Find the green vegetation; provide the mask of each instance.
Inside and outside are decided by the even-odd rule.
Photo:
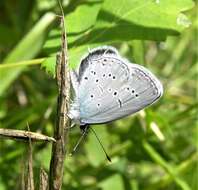
[[[67,30],[69,51],[69,62],[72,68],[78,65],[81,57],[90,48],[107,44],[117,47],[122,55],[126,57],[131,61],[144,65],[151,70],[162,81],[164,88],[164,95],[157,103],[135,115],[108,124],[93,126],[112,160],[112,164],[107,161],[103,152],[94,135],[90,132],[75,154],[66,158],[65,163],[65,172],[62,189],[77,190],[87,189],[143,190],[194,190],[198,189],[197,146],[197,112],[198,102],[196,98],[197,68],[197,36],[198,22],[196,13],[198,6],[196,1],[187,0],[80,0],[65,0],[63,3]],[[32,131],[52,136],[56,117],[57,86],[54,78],[55,62],[55,55],[60,49],[61,32],[57,15],[60,14],[60,9],[56,0],[29,1],[20,0],[16,4],[11,1],[0,1],[0,124],[0,128],[17,129],[27,130],[27,122]],[[21,189],[22,178],[28,151],[28,143],[0,138],[0,190]],[[44,168],[48,173],[51,154],[51,143],[33,143],[33,161],[35,184],[38,190],[40,167]],[[80,136],[80,129],[76,127],[70,131],[69,152],[71,150]]]

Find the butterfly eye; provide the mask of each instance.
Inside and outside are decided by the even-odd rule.
[[[105,77],[105,74],[103,74],[103,77]]]
[[[88,77],[84,77],[85,80],[88,80]]]
[[[135,93],[135,91],[133,90],[130,92]]]
[[[117,93],[118,92],[114,92],[113,96],[114,94],[116,97]]]
[[[109,74],[109,77],[111,77],[111,74]]]
[[[113,76],[113,80],[114,79],[117,77]]]
[[[96,82],[98,82],[98,79],[96,79]]]
[[[97,104],[99,108],[100,105],[101,104]]]
[[[138,97],[140,95],[136,94],[135,97]]]
[[[93,98],[93,95],[89,96],[92,98]]]

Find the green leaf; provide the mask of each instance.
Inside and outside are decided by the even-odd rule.
[[[165,40],[168,35],[172,35],[179,34],[185,27],[177,23],[177,18],[181,15],[180,12],[192,8],[194,4],[191,0],[174,0],[174,6],[172,1],[168,1],[157,3],[153,0],[144,0],[140,1],[134,0],[126,0],[121,2],[117,0],[105,0],[93,30],[89,31],[86,36],[84,35],[72,43],[69,43],[70,50],[69,54],[70,60],[71,65],[76,65],[76,62],[80,60],[78,55],[83,55],[84,51],[87,51],[88,47],[94,47],[98,45],[107,44],[117,42],[130,41],[134,39],[148,40]]]
[[[83,3],[79,4],[72,12],[65,16],[66,27],[67,35],[67,40],[70,44],[76,40],[80,37],[84,36],[84,33],[92,27],[93,27],[95,23],[100,9],[103,1],[101,0],[88,0]],[[48,53],[54,53],[54,47],[56,47],[55,49],[59,48],[60,46],[60,36],[61,34],[59,29],[55,28],[49,33],[49,37],[44,46],[44,51]]]
[[[82,32],[84,32],[94,25],[95,22],[99,11],[102,3],[104,1],[100,0],[88,0],[83,3],[79,5],[76,9],[65,17],[67,28],[67,32],[68,34],[72,33],[76,34]]]
[[[3,62],[4,64],[8,63],[12,63],[14,64],[16,62],[30,59],[36,56],[41,49],[46,36],[46,32],[45,31],[49,29],[49,27],[55,19],[55,15],[52,13],[46,13],[38,22],[34,27],[19,43],[5,59]],[[0,79],[1,83],[0,88],[0,95],[4,94],[3,93],[8,87],[17,77],[24,69],[24,65],[23,67],[4,68],[0,69]]]
[[[106,43],[119,42],[126,41],[134,39],[149,40],[155,40],[160,41],[165,40],[167,36],[172,35],[176,35],[180,33],[183,29],[189,26],[189,21],[181,12],[189,9],[193,7],[194,3],[190,0],[159,1],[159,4],[154,0],[132,0],[118,1],[106,0],[103,5],[102,9],[98,17],[98,21],[95,26],[93,30],[83,39],[77,41],[81,41],[81,44],[90,43]]]
[[[50,57],[45,59],[42,63],[41,68],[44,68],[48,74],[49,74],[54,77],[55,77],[55,71],[56,61],[56,57],[54,56],[55,57]]]

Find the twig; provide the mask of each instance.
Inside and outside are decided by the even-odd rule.
[[[40,179],[39,190],[47,190],[48,188],[48,176],[44,169],[42,168],[41,167],[40,174]]]
[[[32,154],[33,156],[32,149],[32,144],[31,137],[27,137],[29,138],[29,143],[28,154],[27,167],[26,184],[26,190],[34,190],[34,182],[33,167],[33,163]],[[30,131],[29,125],[27,123],[28,131]]]
[[[22,130],[6,129],[4,129],[0,128],[0,139],[1,137],[8,138],[12,138],[16,139],[29,141],[30,138],[33,141],[51,141],[56,142],[56,140],[54,138],[38,133]]]
[[[61,6],[60,4],[62,14],[62,18],[61,18],[63,26],[62,29],[62,46],[61,53],[57,55],[56,76],[58,87],[59,92],[58,99],[57,112],[57,116],[56,125],[54,131],[54,138],[56,139],[56,143],[53,143],[52,151],[52,155],[50,165],[49,187],[50,190],[61,190],[62,182],[63,177],[64,163],[66,152],[66,147],[68,140],[68,130],[65,130],[65,128],[70,127],[70,121],[67,115],[69,104],[68,100],[70,99],[70,79],[68,67],[67,56],[67,44],[64,19],[64,14]]]

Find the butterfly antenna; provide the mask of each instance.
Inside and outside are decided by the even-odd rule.
[[[97,135],[95,131],[91,126],[90,128],[91,130],[95,136],[102,148],[104,153],[105,153],[106,157],[107,158],[109,162],[111,162],[111,158],[110,157],[107,153],[105,149]]]

